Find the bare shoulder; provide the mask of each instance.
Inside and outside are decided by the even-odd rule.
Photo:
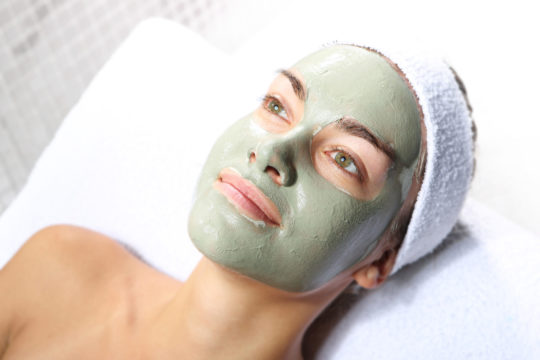
[[[68,276],[74,275],[78,276],[91,275],[95,267],[99,266],[100,271],[102,272],[113,265],[112,260],[117,261],[127,253],[122,246],[107,236],[84,228],[68,225],[55,225],[44,228],[33,235],[21,248],[2,270],[3,274],[10,279],[25,283],[30,282],[34,285],[36,279],[53,274],[57,275],[64,274]],[[66,273],[66,268],[71,270]],[[16,277],[14,273],[19,273]]]
[[[117,341],[118,329],[125,329],[125,325],[133,326],[133,319],[143,319],[145,315],[170,300],[181,284],[177,281],[141,262],[120,244],[106,236],[90,230],[73,226],[59,225],[46,228],[34,234],[0,272],[0,360],[7,350],[7,356],[17,354],[16,358],[34,358],[29,354],[35,354],[32,349],[54,349],[62,351],[73,336],[79,338],[81,347],[93,345],[96,338],[111,340],[113,335]]]
[[[58,306],[75,300],[74,296],[83,296],[102,284],[114,267],[121,267],[122,263],[130,260],[130,254],[113,240],[101,234],[78,227],[66,225],[56,225],[42,229],[32,236],[0,271],[0,356],[18,327],[24,327],[27,320],[41,313],[58,310]]]

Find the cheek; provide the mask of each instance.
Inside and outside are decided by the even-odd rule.
[[[355,199],[329,185],[314,180],[311,184],[303,184],[304,199],[302,208],[295,207],[294,224],[287,235],[289,246],[295,249],[301,249],[304,256],[303,262],[312,263],[313,276],[320,277],[320,281],[327,281],[340,272],[352,266],[366,257],[375,247],[378,240],[394,216],[400,204],[400,191],[395,185],[391,183],[384,187],[376,198],[370,201],[363,201]]]

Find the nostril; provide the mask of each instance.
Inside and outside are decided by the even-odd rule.
[[[256,160],[256,156],[254,152],[251,152],[249,157],[249,161],[250,163],[254,163]]]
[[[281,186],[282,184],[282,180],[281,176],[278,171],[274,167],[270,166],[267,166],[265,170],[265,171],[276,184]]]

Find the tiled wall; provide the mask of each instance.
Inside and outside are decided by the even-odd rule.
[[[151,16],[160,16],[178,21],[201,33],[217,45],[225,49],[232,49],[265,22],[272,6],[285,0],[264,1],[234,0],[0,0],[0,213],[4,210],[24,183],[33,165],[66,114],[77,100],[93,76],[137,22]],[[238,22],[241,26],[229,26]]]

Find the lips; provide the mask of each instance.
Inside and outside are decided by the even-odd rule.
[[[281,216],[277,207],[260,189],[231,169],[227,168],[222,170],[213,186],[228,199],[227,200],[231,203],[243,214],[254,220],[263,221],[272,226],[280,226],[281,222]]]

